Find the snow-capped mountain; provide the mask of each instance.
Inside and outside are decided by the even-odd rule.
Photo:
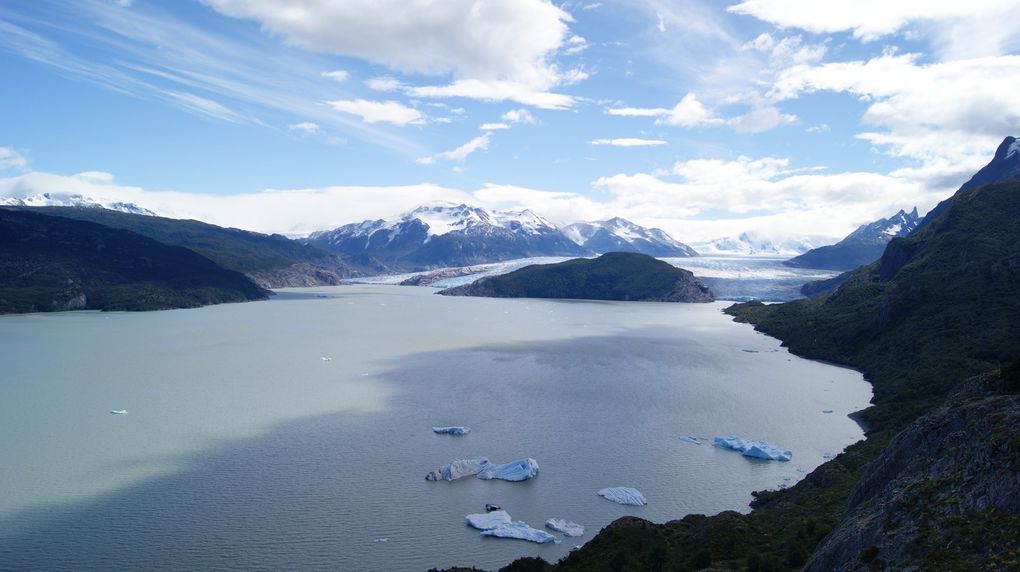
[[[770,238],[755,232],[745,232],[735,237],[726,237],[715,239],[705,243],[700,243],[693,245],[695,250],[702,255],[784,256],[801,254],[822,243],[820,238],[813,237],[794,239],[780,239]]]
[[[676,240],[664,231],[657,228],[646,228],[621,218],[617,217],[605,221],[581,222],[565,226],[561,231],[574,242],[586,249],[598,253],[615,252],[636,252],[658,257],[689,257],[699,255],[691,247]]]
[[[133,203],[102,201],[79,194],[46,192],[39,194],[27,195],[20,197],[14,196],[0,197],[0,206],[21,206],[34,207],[57,206],[83,208],[104,208],[128,213],[152,216],[157,215],[152,211],[141,207]]]
[[[367,254],[405,268],[412,269],[471,265],[520,258],[544,256],[578,256],[590,253],[569,239],[552,223],[529,210],[492,212],[470,205],[441,202],[422,206],[394,217],[345,225],[333,230],[316,232],[307,238],[308,243],[332,251],[353,254]]]
[[[909,235],[921,223],[916,207],[911,212],[899,211],[890,217],[881,219],[861,226],[836,244],[817,248],[784,262],[788,266],[804,268],[812,268],[834,270],[851,270],[874,261],[881,257],[887,243],[896,237]]]

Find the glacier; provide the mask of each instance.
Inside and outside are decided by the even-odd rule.
[[[452,481],[461,478],[465,476],[476,475],[484,468],[490,465],[489,460],[485,457],[479,457],[474,459],[455,459],[439,469],[430,472],[426,475],[425,479],[429,481],[436,481],[443,480]]]
[[[584,527],[576,523],[564,519],[550,518],[545,522],[545,526],[566,536],[571,537],[576,537],[584,535]]]
[[[498,479],[517,482],[527,480],[538,475],[539,467],[537,461],[531,458],[527,458],[500,465],[488,464],[481,469],[477,474],[477,478],[485,480]]]
[[[646,505],[647,501],[643,495],[636,489],[629,487],[610,487],[598,491],[597,494],[608,500],[626,505],[641,506]]]
[[[470,428],[465,427],[461,426],[447,426],[445,427],[432,427],[432,432],[439,434],[464,435],[470,432]]]
[[[716,436],[714,440],[714,445],[720,447],[741,452],[744,456],[761,459],[781,461],[785,462],[791,460],[792,456],[792,452],[781,448],[766,441],[751,441],[735,436],[722,437]]]
[[[532,528],[522,521],[512,522],[513,523],[502,524],[490,529],[482,531],[480,535],[502,538],[520,539],[537,543],[559,543],[560,541],[554,536],[544,531]]]
[[[466,524],[474,528],[481,530],[488,530],[504,524],[511,524],[513,521],[509,514],[503,510],[485,513],[470,514],[465,517]]]

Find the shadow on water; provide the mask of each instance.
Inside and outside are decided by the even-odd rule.
[[[710,368],[713,354],[689,339],[670,343],[660,327],[617,335],[547,342],[514,343],[418,354],[391,364],[378,378],[397,388],[388,411],[334,413],[280,423],[256,437],[225,441],[176,461],[183,469],[82,502],[34,507],[3,520],[0,529],[0,570],[270,569],[419,570],[435,565],[469,563],[487,566],[532,554],[557,559],[567,549],[507,541],[482,541],[462,524],[463,516],[494,500],[514,505],[513,516],[533,519],[544,513],[542,487],[553,487],[566,506],[597,507],[607,522],[631,510],[594,499],[595,481],[583,481],[572,501],[576,481],[571,472],[605,479],[606,461],[629,456],[632,441],[662,446],[648,437],[650,430],[640,411],[667,417],[673,401],[656,399],[674,390],[667,373],[681,365]],[[472,478],[452,483],[425,483],[422,475],[452,457],[483,453],[499,463],[530,455],[541,461],[543,474],[528,483],[482,482]],[[602,487],[638,481],[645,472],[669,484],[671,468],[621,467]],[[760,470],[735,456],[670,441],[668,445],[683,454],[714,455],[713,461],[745,471]],[[430,425],[463,424],[474,427],[472,434],[461,439],[430,434]],[[585,414],[564,419],[563,403],[576,402]],[[652,450],[635,454],[637,465],[664,452]],[[739,492],[725,504],[742,504],[750,490]],[[711,396],[699,405],[710,410],[719,403]],[[633,383],[647,385],[646,390],[634,391]]]

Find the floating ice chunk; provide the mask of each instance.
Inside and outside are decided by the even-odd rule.
[[[448,426],[444,427],[432,427],[433,432],[439,434],[464,435],[470,432],[470,428],[459,426]]]
[[[724,448],[735,450],[741,452],[745,451],[750,447],[750,442],[737,436],[722,437],[716,436],[714,439],[714,445]]]
[[[747,348],[743,348],[742,351],[748,353],[759,353],[760,351],[761,350]]]
[[[830,460],[834,458],[835,458],[836,454],[831,452],[824,452],[822,456],[823,459]]]
[[[680,440],[689,443],[700,445],[702,444],[700,440],[696,437],[689,435],[688,435],[681,437]]]
[[[480,457],[473,459],[455,459],[446,465],[427,474],[425,478],[430,481],[434,481],[445,480],[450,481],[458,479],[465,476],[476,475],[484,468],[490,465],[489,460],[485,457]]]
[[[110,414],[120,415],[124,415],[128,413],[128,411],[126,410],[112,410],[111,409]]]
[[[741,452],[744,456],[768,460],[784,461],[789,461],[792,457],[792,453],[788,450],[784,450],[766,441],[749,441],[736,436],[722,437],[717,436],[714,440],[714,445],[725,448],[735,450]]]
[[[389,539],[387,538],[378,538],[373,541],[373,542],[377,543],[381,543],[388,542]]]
[[[568,521],[564,519],[550,518],[545,523],[546,527],[570,537],[576,537],[584,535],[584,527],[571,521]]]
[[[827,410],[822,410],[822,413],[829,414],[833,413],[833,410],[829,409]]]
[[[646,505],[647,501],[643,495],[636,489],[628,487],[613,487],[600,490],[596,493],[608,500],[626,505],[641,506]]]
[[[526,458],[501,465],[487,464],[477,473],[477,477],[484,480],[497,479],[509,481],[523,481],[535,477],[539,471],[539,467],[537,461],[531,458]]]
[[[490,512],[477,514],[469,514],[465,519],[466,524],[474,528],[481,530],[488,530],[504,524],[509,524],[513,522],[509,514],[504,510]]]
[[[554,536],[544,531],[532,528],[522,521],[502,524],[491,529],[485,530],[481,532],[481,536],[487,536],[525,540],[537,543],[559,543],[559,540]]]
[[[325,357],[321,357],[321,361],[325,362],[332,361],[333,358],[331,357],[327,357],[323,356]]]

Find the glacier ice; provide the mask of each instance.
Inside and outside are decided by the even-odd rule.
[[[509,514],[505,510],[500,510],[486,513],[472,514],[467,515],[465,519],[466,524],[474,528],[481,530],[488,530],[504,524],[509,524],[513,522]]]
[[[464,435],[470,432],[470,428],[465,427],[461,426],[447,426],[445,427],[432,427],[432,432],[439,434]]]
[[[559,540],[554,536],[544,531],[532,528],[522,521],[502,524],[490,529],[481,532],[481,536],[487,536],[525,540],[538,543],[559,543]]]
[[[546,527],[561,533],[569,537],[577,537],[584,534],[584,527],[576,523],[564,519],[550,518],[545,523]]]
[[[687,435],[680,438],[681,441],[698,445],[701,445],[701,441],[696,437],[689,435]]]
[[[725,448],[741,452],[744,456],[768,460],[784,461],[789,461],[792,457],[792,452],[788,450],[784,450],[775,445],[765,441],[750,441],[736,436],[720,437],[716,436],[714,440],[714,445]]]
[[[531,458],[526,458],[501,465],[487,464],[477,473],[477,477],[484,480],[497,479],[509,481],[523,481],[534,477],[538,474],[539,468],[537,461]]]
[[[636,489],[629,487],[610,487],[598,491],[597,494],[608,500],[626,505],[642,506],[647,504],[645,497]]]
[[[484,468],[491,464],[486,457],[480,457],[473,459],[454,459],[444,466],[427,474],[425,478],[430,481],[436,481],[443,480],[452,481],[465,476],[476,475]]]

